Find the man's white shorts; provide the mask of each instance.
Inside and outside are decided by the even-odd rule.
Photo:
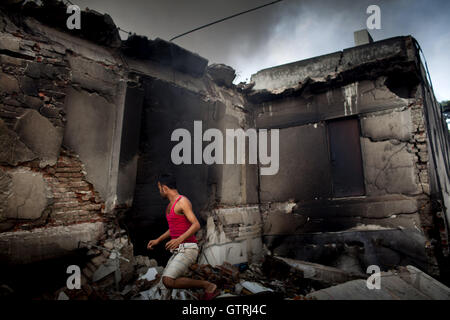
[[[190,266],[196,262],[198,256],[199,250],[197,243],[182,243],[177,249],[173,250],[173,254],[169,260],[163,272],[163,277],[165,276],[174,279],[176,279],[185,275],[189,269]]]

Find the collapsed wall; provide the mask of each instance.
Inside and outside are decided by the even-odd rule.
[[[176,173],[180,192],[191,199],[195,211],[204,227],[199,234],[202,246],[199,262],[212,264],[252,262],[261,258],[267,248],[275,254],[361,271],[373,263],[385,269],[398,265],[413,264],[433,274],[438,274],[436,257],[446,249],[445,215],[448,193],[448,155],[448,146],[435,109],[430,109],[433,100],[412,37],[399,37],[307,60],[263,70],[254,75],[250,84],[233,85],[234,70],[224,65],[209,65],[207,60],[172,43],[132,35],[121,44],[117,29],[108,17],[91,12],[85,13],[101,32],[92,39],[90,34],[69,32],[58,18],[50,23],[40,10],[23,15],[0,12],[1,111],[0,116],[0,189],[0,246],[2,258],[12,263],[24,263],[61,255],[77,248],[80,241],[95,242],[104,232],[104,214],[123,207],[126,211],[121,219],[133,242],[135,254],[147,254],[146,243],[168,229],[163,215],[166,204],[156,187],[158,173],[170,172]],[[280,170],[274,176],[259,176],[261,166],[249,163],[248,154],[243,164],[172,164],[171,151],[177,143],[170,138],[175,129],[184,128],[195,139],[194,121],[201,121],[203,130],[216,128],[226,136],[225,129],[280,129]],[[163,260],[169,255],[162,247],[151,254]],[[202,150],[208,143],[202,140]]]
[[[189,165],[174,166],[170,159],[170,151],[175,143],[171,141],[171,133],[178,128],[185,128],[193,134],[193,121],[202,121],[203,129],[248,128],[254,126],[242,94],[237,92],[231,82],[235,78],[234,70],[224,65],[207,65],[207,60],[180,47],[162,40],[133,36],[117,46],[118,31],[107,16],[88,11],[88,21],[100,31],[96,38],[82,32],[67,30],[59,15],[66,15],[62,3],[13,11],[1,9],[0,40],[2,96],[1,106],[2,132],[2,193],[1,240],[2,258],[9,263],[27,263],[60,256],[78,248],[84,242],[96,243],[105,229],[105,213],[113,212],[117,208],[131,208],[122,221],[129,231],[137,252],[147,253],[145,247],[148,240],[164,231],[164,200],[159,197],[156,186],[156,176],[162,172],[176,171],[181,191],[191,199],[200,220],[206,222],[212,211],[219,218],[229,211],[211,210],[219,205],[231,207],[257,203],[257,166],[241,164],[223,166]],[[260,252],[261,239],[259,230],[248,235],[257,246],[251,252]],[[221,251],[223,242],[232,242],[224,236],[209,242]],[[248,261],[248,254],[241,250],[235,262]],[[209,226],[206,238],[219,231]],[[55,246],[63,236],[64,244]],[[227,261],[227,254],[219,253]],[[160,254],[168,256],[162,248]],[[21,249],[24,244],[28,251]]]
[[[432,177],[436,175],[436,167],[433,162],[429,132],[434,130],[449,135],[442,128],[442,117],[428,118],[424,116],[430,107],[425,102],[422,90],[428,90],[429,86],[420,70],[420,61],[414,39],[410,37],[398,37],[348,49],[335,53],[260,71],[252,76],[253,91],[247,96],[254,106],[257,128],[280,128],[280,170],[278,175],[261,177],[260,191],[264,220],[264,240],[270,249],[280,255],[362,271],[374,264],[386,269],[399,265],[413,264],[432,274],[440,273],[436,257],[446,251],[448,234],[439,234],[439,230],[446,223],[435,204],[448,196],[433,187]],[[435,147],[434,152],[448,154],[448,143]],[[445,173],[441,179],[448,180]]]
[[[10,16],[1,11],[0,37],[1,89],[0,111],[1,145],[0,151],[2,199],[0,206],[0,223],[1,227],[0,242],[0,254],[2,263],[28,263],[63,255],[78,248],[80,241],[93,241],[102,233],[103,227],[101,212],[104,207],[104,197],[100,194],[87,173],[83,160],[71,145],[62,141],[71,138],[67,131],[67,117],[66,100],[69,89],[73,86],[72,67],[68,59],[69,51],[58,41],[50,40],[49,36],[34,28],[34,21],[26,19],[23,26],[13,22]]]
[[[189,198],[200,221],[204,224],[212,214],[222,216],[226,213],[215,209],[219,206],[235,207],[258,202],[256,183],[257,179],[257,166],[242,164],[224,165],[216,164],[206,165],[201,158],[199,163],[194,157],[195,148],[194,141],[200,139],[200,155],[207,144],[203,139],[203,133],[209,129],[217,129],[225,135],[225,130],[241,128],[245,130],[253,126],[252,119],[246,109],[244,97],[234,89],[231,82],[235,78],[234,70],[222,65],[212,65],[206,68],[207,60],[186,51],[167,50],[163,57],[169,62],[155,63],[156,53],[146,57],[147,49],[142,51],[141,47],[147,48],[155,44],[149,40],[132,38],[126,41],[126,60],[131,72],[142,84],[141,107],[135,109],[138,113],[135,119],[141,119],[140,126],[139,144],[134,154],[138,159],[136,174],[136,184],[132,208],[127,217],[127,224],[132,231],[137,252],[145,254],[148,240],[157,237],[168,229],[164,216],[166,201],[160,197],[156,184],[158,175],[165,172],[172,172],[177,176],[178,190]],[[172,140],[172,134],[177,128],[189,131],[191,149],[190,164],[173,164],[172,149],[180,142]],[[224,256],[224,260],[230,260],[223,244],[232,240],[224,238],[212,240],[210,233],[217,233],[214,227],[208,227],[204,236],[210,245],[216,247],[215,254]],[[162,248],[155,248],[155,254],[163,259],[167,257],[167,252]],[[249,260],[246,252],[240,252],[240,262]],[[189,73],[178,66],[190,65]],[[137,46],[138,41],[148,42],[148,45]],[[194,122],[200,123],[198,133],[194,127]],[[252,235],[261,243],[260,235]],[[160,45],[169,45],[157,39]]]

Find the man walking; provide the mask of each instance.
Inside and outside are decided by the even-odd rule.
[[[166,243],[165,247],[173,253],[167,264],[162,276],[162,283],[169,289],[203,288],[205,293],[202,299],[210,300],[216,297],[219,293],[216,285],[208,281],[191,279],[184,276],[192,264],[196,262],[199,251],[195,234],[200,229],[200,225],[192,209],[192,205],[188,198],[179,194],[177,190],[175,177],[173,175],[166,174],[159,176],[158,183],[159,192],[161,196],[169,200],[169,204],[165,213],[169,227],[167,231],[158,238],[149,241],[147,248],[151,249],[162,241],[170,237],[172,239]]]

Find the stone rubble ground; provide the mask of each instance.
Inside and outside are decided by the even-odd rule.
[[[90,259],[82,270],[81,283],[81,290],[70,290],[64,287],[54,292],[55,299],[62,300],[150,300],[154,299],[171,300],[197,300],[202,298],[203,290],[169,290],[162,284],[161,275],[164,269],[156,260],[141,255],[133,256],[133,247],[125,231],[116,226],[110,226],[99,245],[89,245],[87,254]],[[245,296],[265,292],[277,293],[288,299],[298,299],[315,290],[323,288],[322,284],[304,278],[302,271],[291,267],[282,261],[267,257],[262,263],[232,265],[226,262],[221,265],[215,267],[205,264],[195,264],[191,266],[187,276],[196,279],[208,280],[216,284],[221,292],[219,297],[228,297]],[[120,272],[116,272],[118,264]],[[282,270],[276,274],[275,270]]]
[[[263,260],[257,263],[243,263],[235,265],[225,262],[221,265],[213,266],[206,264],[193,264],[186,276],[196,279],[207,280],[216,284],[221,293],[216,299],[239,299],[261,294],[275,298],[294,300],[337,299],[395,299],[401,300],[418,299],[450,300],[450,289],[444,285],[413,266],[401,267],[381,273],[382,290],[368,290],[366,283],[368,275],[304,261],[275,256],[267,252]],[[117,224],[109,223],[103,237],[98,244],[85,244],[88,261],[81,270],[81,288],[69,290],[66,285],[53,293],[53,299],[60,300],[200,300],[203,295],[203,290],[168,289],[162,284],[161,277],[164,267],[159,265],[155,259],[140,255],[134,256],[132,244],[127,235],[126,230],[120,228]],[[5,285],[0,285],[0,296],[14,295],[14,290]]]
[[[291,300],[338,299],[450,299],[450,289],[444,285],[413,266],[401,267],[382,273],[383,290],[368,290],[366,284],[368,275],[309,262],[274,256],[268,250],[263,259],[255,263],[243,263],[235,265],[226,262],[215,266],[197,263],[190,266],[187,277],[214,282],[220,291],[218,298],[237,299],[262,294]],[[97,244],[80,243],[80,248],[85,248],[88,262],[83,265],[81,272],[81,289],[68,289],[66,285],[53,293],[53,298],[57,300],[200,300],[204,290],[166,289],[161,280],[161,276],[164,269],[156,260],[142,255],[134,256],[133,245],[124,229],[110,219],[101,240]],[[0,285],[0,296],[14,294],[13,290],[5,285]]]

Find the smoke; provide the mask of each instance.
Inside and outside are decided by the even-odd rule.
[[[419,42],[425,52],[438,99],[450,99],[449,59],[447,57],[450,50],[450,23],[448,17],[450,10],[450,1],[440,0],[387,0],[383,1],[365,0],[284,0],[284,1],[212,26],[173,41],[181,46],[205,57],[212,63],[224,63],[235,68],[239,75],[235,82],[248,80],[251,74],[265,68],[329,53],[353,46],[353,32],[365,28],[368,15],[365,11],[369,5],[375,4],[381,7],[381,30],[370,30],[375,41],[399,35],[413,35]],[[174,36],[221,18],[270,2],[270,0],[213,0],[193,0],[187,1],[149,0],[72,0],[75,4],[110,14],[118,26],[124,29],[153,38],[159,37],[168,40]]]

